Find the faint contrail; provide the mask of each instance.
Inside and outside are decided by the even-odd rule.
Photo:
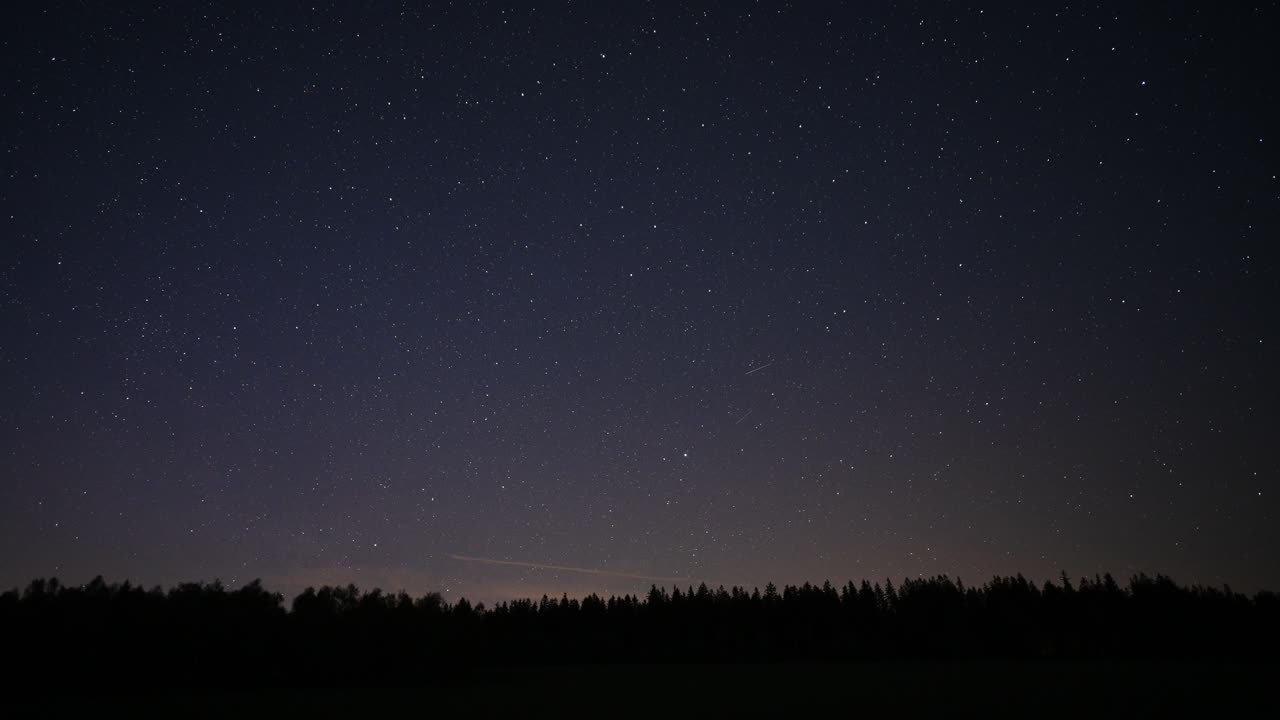
[[[739,424],[752,414],[753,410],[749,410],[735,422],[735,425]]]
[[[774,361],[758,367],[757,367],[746,372],[745,375],[750,375],[754,373],[762,370],[772,366],[777,361]]]
[[[656,576],[618,572],[591,568],[583,568],[548,564],[495,559],[446,553],[446,557],[460,561],[548,570],[555,570],[586,574],[665,582],[675,582],[686,581],[688,578],[676,577]]]

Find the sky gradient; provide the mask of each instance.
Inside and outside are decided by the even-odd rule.
[[[145,584],[262,578],[273,590],[336,582],[474,598],[632,592],[670,582],[738,585],[947,574],[979,583],[989,576],[1164,572],[1183,582],[1280,589],[1277,459],[1276,246],[1278,219],[1275,5],[1147,9],[1034,4],[859,7],[800,4],[379,5],[34,3],[5,10],[0,255],[0,586],[52,575],[75,584],[98,574]]]

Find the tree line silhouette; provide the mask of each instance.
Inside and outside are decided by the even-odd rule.
[[[759,589],[653,588],[644,596],[521,599],[487,607],[430,593],[420,597],[347,587],[306,588],[286,610],[283,597],[254,582],[234,590],[215,583],[183,583],[166,591],[95,579],[79,587],[42,579],[0,595],[0,637],[5,638],[7,677],[17,682],[142,683],[245,685],[422,683],[478,668],[591,663],[842,661],[890,659],[1104,659],[1126,658],[1272,660],[1280,635],[1280,596],[1266,591],[1249,597],[1225,587],[1181,586],[1164,576],[1137,575],[1123,588],[1110,575],[1038,585],[1017,574],[971,587],[945,576],[900,582],[803,585]]]

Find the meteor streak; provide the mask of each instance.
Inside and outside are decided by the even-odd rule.
[[[619,572],[593,568],[585,568],[548,564],[496,559],[454,554],[446,554],[448,558],[460,561],[494,565],[510,566],[544,570],[554,570],[601,576],[605,576],[645,580],[659,582],[685,582],[688,578],[657,576]]]

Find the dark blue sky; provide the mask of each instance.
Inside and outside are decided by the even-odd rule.
[[[3,176],[0,180],[0,586],[54,574],[73,584],[99,574],[146,583],[262,577],[273,589],[337,582],[477,597],[631,591],[675,579],[731,585],[932,575],[1170,573],[1183,582],[1279,588],[1277,507],[1276,252],[1278,221],[1275,5],[1140,9],[1069,5],[859,7],[775,4],[493,5],[117,5],[50,3],[10,9],[3,24]]]

